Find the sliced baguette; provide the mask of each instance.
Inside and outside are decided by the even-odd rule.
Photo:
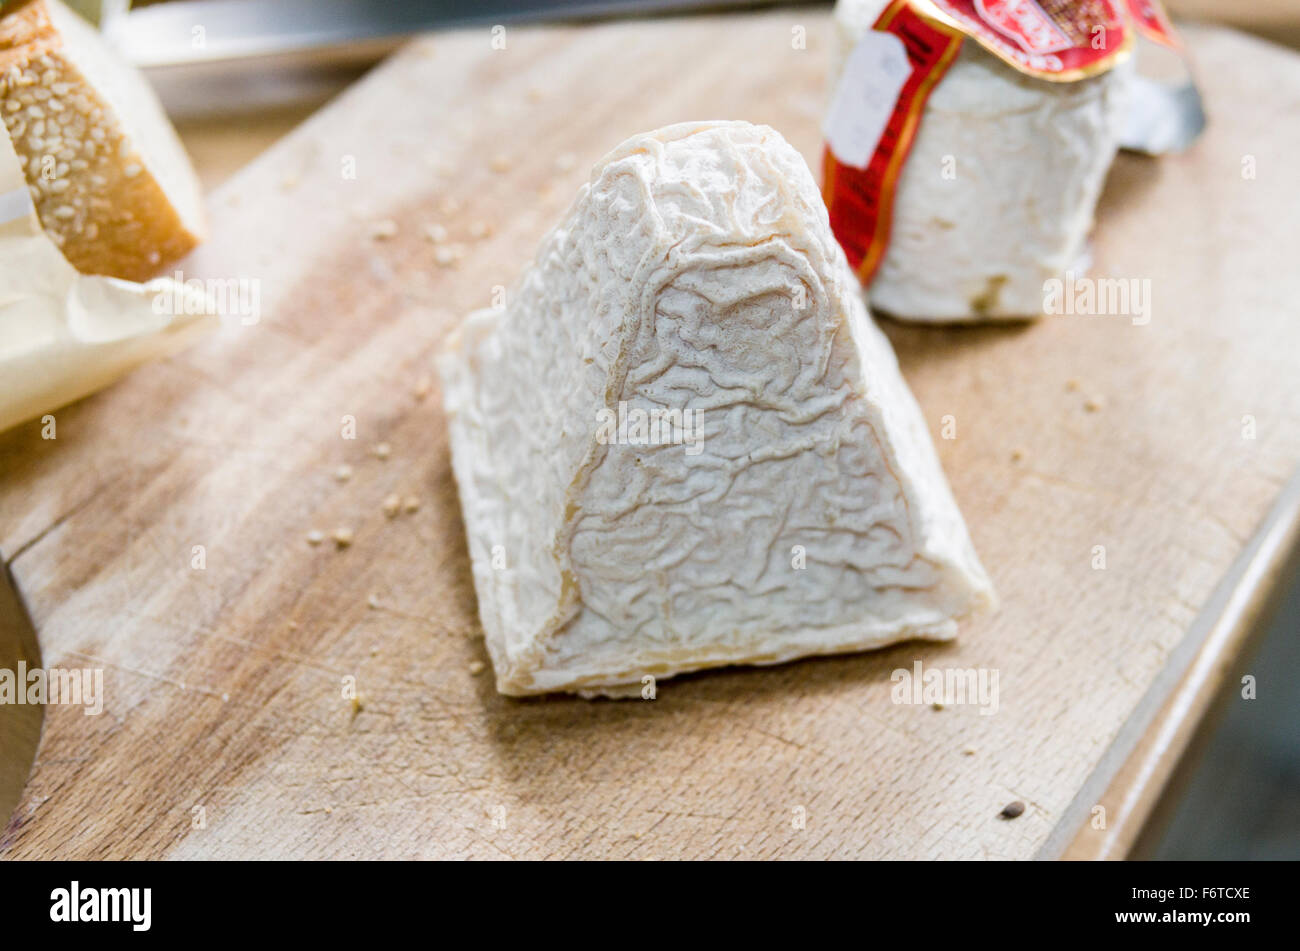
[[[142,282],[158,273],[202,241],[204,229],[200,187],[189,160],[151,88],[138,71],[115,56],[95,30],[57,0],[29,0],[5,6],[0,22],[0,115],[25,169],[26,178],[44,230],[78,271]]]

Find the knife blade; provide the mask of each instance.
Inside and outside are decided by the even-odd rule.
[[[33,765],[41,734],[44,716],[44,706],[13,702],[18,698],[5,697],[0,700],[0,856],[3,853],[18,817],[13,814],[21,799]],[[16,677],[19,663],[24,662],[28,670],[41,666],[39,646],[32,622],[15,584],[7,561],[0,558],[0,671],[9,670]]]

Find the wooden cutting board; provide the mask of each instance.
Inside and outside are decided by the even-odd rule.
[[[776,126],[811,160],[817,158],[830,26],[824,11],[509,31],[501,51],[486,28],[415,41],[212,196],[213,239],[183,266],[186,277],[259,279],[262,319],[229,329],[58,414],[55,441],[28,424],[0,437],[0,547],[33,618],[46,666],[105,668],[104,715],[51,707],[36,764],[0,849],[6,857],[1026,857],[1113,851],[1145,812],[1131,801],[1180,747],[1158,731],[1185,727],[1267,591],[1296,525],[1296,491],[1283,492],[1300,461],[1299,191],[1294,187],[1300,59],[1261,42],[1215,29],[1188,30],[1213,122],[1204,140],[1184,157],[1119,159],[1098,216],[1097,274],[1151,279],[1152,321],[1068,316],[1007,328],[939,329],[886,324],[1004,607],[949,646],[906,645],[870,654],[702,674],[663,684],[655,702],[501,698],[494,691],[481,638],[438,389],[420,396],[439,344],[460,316],[512,283],[595,159],[631,133],[686,119],[741,118]],[[892,704],[890,673],[914,663],[999,671],[999,712]],[[440,223],[465,256],[444,267],[425,228]],[[352,530],[351,547],[307,544],[308,531]],[[1096,805],[1118,795],[1106,830],[1080,829]],[[418,500],[418,510],[387,517],[382,502],[392,493]],[[1028,805],[1014,822],[997,817],[1011,799]],[[955,417],[956,439],[938,438],[946,415]],[[346,678],[356,678],[360,703],[344,698]]]

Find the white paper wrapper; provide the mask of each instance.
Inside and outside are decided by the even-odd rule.
[[[165,277],[139,284],[106,277],[82,275],[72,267],[42,229],[31,201],[23,170],[6,131],[0,125],[0,431],[74,401],[105,386],[140,363],[175,351],[205,326],[215,326],[212,304],[200,290]]]

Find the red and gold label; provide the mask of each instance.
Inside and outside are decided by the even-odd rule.
[[[1158,44],[1174,49],[1181,49],[1181,44],[1161,4],[1155,0],[1127,0],[1128,12],[1135,26],[1143,37]]]
[[[914,139],[928,97],[959,52],[964,36],[955,26],[930,14],[908,0],[894,0],[880,16],[872,29],[889,33],[901,40],[911,71],[899,92],[894,107],[865,166],[857,167],[840,161],[828,142],[823,155],[824,173],[823,195],[829,211],[831,227],[859,278],[865,284],[875,272],[887,246],[891,224],[893,199],[899,174]]]
[[[1132,46],[1133,30],[1127,17],[1126,0],[920,0],[931,4],[968,36],[1018,71],[1051,81],[1075,81],[1108,70],[1127,55]]]

